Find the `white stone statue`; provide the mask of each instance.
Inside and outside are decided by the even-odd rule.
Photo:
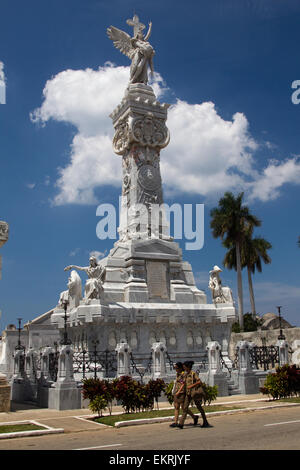
[[[102,285],[105,274],[105,268],[98,264],[96,257],[93,256],[89,258],[90,265],[86,267],[82,267],[71,265],[63,269],[66,271],[72,269],[83,271],[88,275],[88,279],[85,285],[85,300],[87,304],[92,299],[100,299],[100,295],[102,291]]]
[[[58,306],[63,307],[65,301],[67,301],[70,307],[71,308],[76,307],[80,304],[79,303],[82,298],[82,284],[81,279],[77,272],[74,270],[72,270],[69,277],[68,282],[68,290],[61,292],[59,299]]]
[[[219,273],[223,271],[216,265],[210,272],[209,287],[211,289],[213,302],[216,303],[233,303],[232,290],[228,287],[222,287],[222,283],[219,274]]]
[[[116,48],[131,59],[130,76],[130,83],[143,83],[146,85],[148,82],[148,64],[153,74],[153,56],[155,52],[148,40],[150,36],[152,28],[152,23],[150,22],[147,34],[144,36],[143,31],[146,26],[139,22],[139,17],[135,14],[132,20],[127,20],[127,24],[134,27],[134,34],[132,38],[125,32],[115,27],[111,26],[107,29],[108,36],[113,42]]]

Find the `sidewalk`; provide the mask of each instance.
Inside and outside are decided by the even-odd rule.
[[[64,432],[79,432],[87,430],[94,430],[98,427],[103,425],[84,419],[95,415],[89,409],[67,410],[62,411],[43,408],[37,408],[29,404],[28,405],[12,403],[12,411],[4,413],[0,413],[0,423],[34,420],[51,428],[63,428]],[[261,394],[254,394],[252,395],[238,395],[223,397],[218,397],[212,404],[240,405],[244,407],[249,411],[266,407],[273,407],[284,406],[276,401],[270,400],[265,396]],[[169,408],[172,416],[173,407],[167,402],[159,402],[159,409]],[[122,406],[113,406],[113,414],[118,414],[123,412]],[[219,415],[225,412],[217,412]]]

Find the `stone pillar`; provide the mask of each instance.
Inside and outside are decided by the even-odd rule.
[[[23,379],[25,374],[25,353],[23,349],[18,349],[20,350],[16,350],[14,356],[14,372],[13,379]]]
[[[216,341],[211,341],[207,343],[208,359],[208,369],[209,367],[208,376],[208,382],[211,387],[217,385],[218,389],[218,396],[228,396],[228,387],[227,376],[226,372],[223,372],[221,367],[220,354],[221,349],[220,344]]]
[[[26,354],[25,357],[25,369],[26,375],[29,380],[34,381],[37,379],[36,372],[36,368],[37,352],[31,348],[30,348]]]
[[[50,355],[55,353],[54,349],[48,346],[48,347],[45,348],[42,353],[41,364],[41,375],[45,381],[52,381],[50,369]]]
[[[37,402],[38,406],[44,407],[48,407],[49,399],[49,389],[53,383],[50,370],[50,355],[54,353],[54,349],[50,347],[46,347],[42,352],[41,361],[41,375],[38,381],[37,396]]]
[[[10,402],[11,388],[8,383],[4,374],[0,374],[0,412],[5,412],[10,411]],[[9,233],[9,227],[7,223],[3,221],[0,221],[0,248],[7,242]],[[2,259],[0,254],[0,280],[2,276]]]
[[[276,345],[279,349],[279,365],[282,366],[286,364],[289,364],[288,349],[288,344],[286,340],[278,340],[276,344]]]
[[[121,102],[110,116],[113,121],[115,132],[113,140],[113,147],[116,154],[122,156],[123,175],[122,196],[122,206],[119,231],[120,240],[124,240],[140,238],[146,239],[151,238],[165,238],[170,239],[169,235],[164,235],[168,230],[167,223],[162,215],[152,213],[155,205],[161,205],[163,201],[160,167],[160,150],[168,145],[170,137],[166,125],[168,104],[160,104],[150,86],[140,83],[129,84]]]
[[[62,345],[60,351],[58,365],[58,371],[57,382],[50,387],[49,392],[49,400],[48,407],[52,409],[64,410],[71,409],[81,409],[81,389],[77,388],[77,383],[74,378],[73,369],[73,348],[69,345]]]
[[[10,406],[11,402],[10,398],[11,394],[11,388],[6,379],[5,375],[0,373],[0,412],[9,412],[10,410]]]
[[[254,346],[251,343],[251,345],[246,341],[239,341],[236,346],[238,354],[238,362],[239,366],[238,377],[238,386],[242,394],[248,394],[259,393],[259,375],[258,371],[254,370],[251,365],[249,349]]]
[[[158,378],[162,378],[166,377],[167,372],[166,369],[166,346],[161,342],[156,342],[152,344],[151,352],[152,350],[152,375],[154,379]]]
[[[237,344],[238,357],[239,363],[239,370],[245,372],[253,371],[252,370],[252,366],[251,368],[249,349],[250,344],[246,341],[239,341]]]
[[[131,350],[129,345],[126,343],[118,343],[115,350],[117,353],[117,377],[130,375],[130,354]]]

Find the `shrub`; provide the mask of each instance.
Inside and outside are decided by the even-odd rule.
[[[110,415],[112,411],[112,402],[114,398],[114,390],[112,384],[107,380],[101,380],[97,378],[83,379],[83,386],[82,393],[84,399],[89,399],[90,401],[89,408],[93,411],[97,412],[105,408],[108,408]],[[99,408],[100,404],[100,397],[102,401],[102,408]],[[104,406],[104,402],[107,404]]]
[[[213,386],[207,385],[206,383],[202,382],[202,386],[204,390],[205,395],[204,400],[204,404],[209,404],[213,401],[216,400],[218,393],[218,387],[217,385]]]
[[[246,332],[257,331],[258,327],[262,325],[262,321],[259,317],[253,318],[253,316],[251,313],[247,313],[243,315],[243,318],[244,326],[243,331]],[[239,322],[234,322],[232,325],[232,332],[235,333],[239,333],[241,332],[241,328]]]
[[[101,417],[102,415],[102,410],[106,409],[108,407],[108,403],[103,396],[99,395],[97,395],[91,400],[88,406],[91,410],[91,411],[95,413],[96,412],[98,413],[98,417]]]
[[[129,376],[123,376],[114,380],[113,383],[114,395],[117,400],[121,401],[121,405],[124,409],[126,413],[134,412],[137,408],[141,407],[142,399],[140,392],[141,392],[138,382],[134,380]]]
[[[174,401],[174,397],[172,392],[174,384],[174,381],[173,381],[168,384],[165,385],[165,387],[164,391],[168,400],[168,402],[172,405]]]
[[[216,400],[218,393],[218,388],[215,384],[215,386],[210,386],[204,382],[202,382],[202,386],[204,391],[204,404],[209,404],[213,401]],[[174,398],[172,393],[174,382],[174,381],[167,384],[166,383],[165,389],[164,391],[170,404],[172,405],[174,401]]]
[[[266,394],[270,396],[274,399],[286,398],[287,397],[299,394],[300,392],[300,369],[295,366],[285,365],[276,369],[275,373],[268,374],[263,387],[260,388],[261,393]]]
[[[152,401],[152,410],[154,405],[154,401],[156,401],[157,407],[159,410],[158,401],[158,400],[161,395],[164,391],[166,387],[166,383],[161,379],[157,379],[155,380],[151,380],[147,383],[145,387],[146,389],[146,393]]]

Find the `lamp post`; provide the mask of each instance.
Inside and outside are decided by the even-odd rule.
[[[65,300],[61,303],[63,304],[64,312],[64,329],[63,338],[60,342],[61,345],[69,345],[72,343],[70,339],[68,339],[67,328],[67,308],[69,303],[68,300]]]
[[[26,349],[24,348],[25,347],[21,345],[21,330],[22,330],[21,326],[21,322],[22,318],[17,318],[18,322],[18,343],[15,349],[18,350]]]
[[[282,328],[282,323],[281,310],[282,306],[277,306],[279,318],[280,333],[278,337],[278,340],[285,340],[285,336],[283,335]]]

